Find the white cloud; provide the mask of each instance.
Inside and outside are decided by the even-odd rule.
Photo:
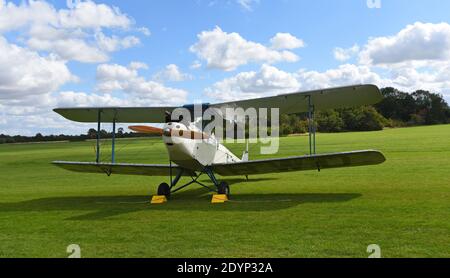
[[[61,133],[68,134],[76,134],[85,133],[88,129],[92,127],[92,124],[84,124],[72,122],[68,125],[66,120],[51,110],[56,107],[74,107],[113,106],[126,106],[128,101],[114,97],[109,94],[89,94],[82,92],[65,91],[58,93],[47,94],[37,97],[30,97],[19,102],[8,100],[5,101],[6,106],[2,107],[3,121],[0,121],[0,129],[2,133],[10,134],[33,135],[39,132],[46,134],[57,134]],[[106,128],[104,124],[102,128]]]
[[[134,61],[130,63],[128,67],[133,70],[146,69],[148,69],[149,68],[147,64],[140,62],[139,62]]]
[[[92,29],[105,28],[117,28],[128,29],[132,24],[132,20],[126,15],[121,12],[118,8],[109,6],[104,4],[97,4],[89,0],[87,1],[77,1],[72,9],[63,9],[59,10],[58,15],[60,25],[64,28],[87,28]]]
[[[396,64],[411,61],[435,61],[450,60],[450,25],[447,23],[441,23],[437,24],[416,22],[415,24],[409,25],[394,36],[371,38],[360,54],[360,62],[364,64],[383,65]]]
[[[102,4],[97,4],[91,1],[77,1],[72,8],[56,10],[51,4],[45,1],[25,1],[18,5],[12,2],[8,2],[1,0],[0,11],[0,32],[10,31],[31,25],[49,25],[64,29],[87,29],[114,28],[129,29],[133,23],[133,20],[123,13],[117,8]]]
[[[450,74],[450,23],[438,23],[438,24],[418,22],[407,26],[392,36],[370,38],[366,44],[360,49],[356,45],[348,49],[336,48],[334,52],[336,60],[345,61],[355,56],[359,56],[358,65],[344,65],[339,69],[329,70],[328,74],[342,73],[348,76],[361,76],[361,80],[367,80],[380,86],[392,86],[405,91],[414,91],[420,89],[428,90],[450,96],[450,82],[448,78]],[[308,72],[312,77],[322,77],[329,81],[323,73]],[[315,82],[314,78],[308,79]]]
[[[153,78],[158,81],[167,81],[178,82],[186,80],[193,79],[194,78],[190,75],[182,72],[181,71],[178,66],[174,64],[170,64],[165,67],[165,69],[155,74]]]
[[[107,64],[98,66],[97,75],[99,92],[95,93],[90,93],[70,91],[66,91],[51,93],[44,93],[40,95],[31,95],[17,99],[0,99],[2,117],[0,124],[1,133],[34,135],[37,131],[47,134],[56,133],[77,134],[86,132],[93,125],[74,123],[67,125],[67,121],[51,110],[56,107],[81,107],[118,106],[122,107],[141,106],[181,105],[186,101],[187,91],[167,87],[160,83],[144,79],[138,75],[138,70],[148,68],[144,63],[134,62],[127,67]],[[21,123],[20,127],[14,126],[17,121]],[[116,95],[116,91],[124,92]]]
[[[271,49],[261,44],[246,40],[237,33],[227,33],[217,26],[214,30],[201,32],[198,36],[198,42],[190,48],[191,52],[195,53],[200,59],[205,60],[209,68],[221,69],[226,71],[230,71],[234,70],[238,67],[252,62],[263,63],[290,62],[295,62],[299,60],[299,57],[295,54],[289,51],[279,51]]]
[[[132,80],[138,78],[138,70],[147,66],[144,64],[134,62],[127,67],[121,65],[113,64],[103,64],[98,66],[97,69],[96,78],[98,83],[96,88],[101,91],[107,91],[122,90],[123,86],[122,84],[127,82],[127,80]],[[137,68],[136,65],[140,65]]]
[[[0,37],[0,99],[14,100],[24,98],[30,96],[34,96],[43,95],[55,91],[61,86],[67,82],[76,81],[76,78],[68,69],[65,62],[57,60],[52,57],[42,57],[37,53],[7,42],[5,38]]]
[[[264,65],[259,72],[243,72],[231,77],[218,82],[205,90],[205,94],[212,99],[216,101],[229,101],[233,100],[255,98],[299,91],[303,91],[356,84],[375,84],[381,88],[390,86],[404,91],[411,92],[420,89],[429,90],[450,96],[450,81],[447,76],[450,76],[450,66],[443,67],[438,71],[420,71],[413,68],[415,67],[402,67],[390,69],[380,69],[378,73],[375,68],[365,65],[343,64],[336,68],[320,72],[316,71],[303,69],[291,73],[280,70],[272,66]]]
[[[193,62],[190,67],[192,69],[198,69],[202,67],[202,64],[197,60]]]
[[[288,73],[269,65],[262,65],[261,69],[257,72],[242,72],[233,77],[225,79],[216,83],[211,87],[205,90],[206,95],[211,98],[220,101],[228,101],[242,99],[255,98],[270,95],[292,92],[299,89],[300,85],[294,74]]]
[[[212,99],[219,101],[228,101],[232,100],[254,98],[293,92],[355,84],[369,83],[381,85],[388,84],[386,80],[376,73],[372,72],[370,68],[366,66],[359,66],[348,64],[344,64],[335,69],[331,69],[323,72],[314,71],[310,71],[303,69],[292,73],[286,72],[269,65],[263,65],[259,72],[243,72],[238,74],[233,77],[225,79],[216,83],[212,87],[205,89],[205,94]]]
[[[259,72],[243,72],[238,74],[233,77],[225,79],[216,83],[212,87],[205,89],[205,94],[209,97],[217,101],[229,101],[233,100],[255,98],[293,92],[356,84],[370,83],[382,86],[390,86],[394,83],[374,72],[367,66],[359,66],[348,64],[344,64],[335,69],[331,69],[323,72],[313,71],[309,71],[304,69],[291,73],[280,70],[272,66],[267,65],[263,65]]]
[[[140,44],[140,39],[134,36],[127,36],[123,38],[122,38],[115,36],[110,37],[106,36],[101,32],[95,35],[96,39],[99,48],[107,52],[114,52],[123,49],[131,48],[132,47]]]
[[[305,44],[303,40],[299,39],[292,35],[288,33],[277,33],[270,41],[272,45],[272,48],[277,49],[293,49],[300,48],[305,46]]]
[[[55,54],[62,59],[90,63],[104,62],[109,60],[109,53],[134,46],[140,43],[139,37],[131,36],[119,37],[115,35],[108,37],[103,34],[102,30],[107,29],[112,32],[117,29],[128,32],[134,24],[133,20],[117,8],[102,4],[97,4],[91,1],[68,1],[70,9],[56,9],[50,4],[45,1],[26,1],[19,5],[1,0],[3,4],[0,7],[0,33],[16,31],[21,34],[20,38],[33,50],[44,51]],[[146,27],[136,29],[145,35],[149,35],[149,31]]]
[[[343,48],[338,47],[333,50],[334,55],[335,59],[341,62],[343,62],[347,61],[359,53],[360,49],[360,48],[356,43],[353,47],[345,49]]]
[[[138,28],[138,32],[139,31],[146,36],[150,36],[151,34],[151,32],[148,28],[144,27],[140,27],[142,28]]]
[[[254,5],[259,3],[261,1],[257,0],[236,0],[237,3],[244,9],[248,11],[253,11],[253,7]]]
[[[110,94],[89,94],[82,92],[65,91],[61,92],[56,97],[57,107],[107,107],[116,106],[114,107],[122,106],[126,106],[130,104],[128,101],[115,97]]]
[[[428,68],[420,67],[416,67],[413,63],[405,63],[400,66],[396,66],[388,69],[390,86],[396,87],[396,88],[408,91],[412,91],[420,89],[427,90],[443,94],[445,96],[450,97],[450,81],[447,76],[450,76],[450,63],[438,63],[430,65]]]
[[[54,24],[58,24],[58,16],[56,11],[53,6],[44,1],[33,1],[25,2],[19,5],[17,5],[12,2],[5,2],[4,0],[0,0],[0,33],[16,30],[31,25]]]
[[[72,60],[91,63],[104,62],[108,60],[111,52],[135,46],[140,42],[139,38],[125,33],[138,32],[144,35],[150,35],[148,28],[135,28],[133,19],[124,14],[117,8],[103,4],[97,4],[91,1],[76,1],[67,9],[57,9],[46,1],[24,1],[19,4],[8,1],[0,0],[0,99],[1,115],[0,128],[3,133],[32,135],[37,130],[49,133],[55,132],[76,133],[86,128],[82,125],[74,123],[68,127],[66,121],[51,111],[57,106],[105,106],[150,105],[154,99],[145,95],[131,94],[128,98],[106,92],[92,94],[68,91],[58,92],[66,83],[78,81],[78,78],[71,73],[67,66],[67,62]],[[166,88],[172,94],[177,90],[168,88],[158,83],[154,84],[143,81],[141,91],[166,96]],[[141,63],[131,63],[130,69],[136,71],[147,66]],[[17,43],[11,43],[6,40],[6,36]],[[185,92],[180,90],[179,94],[183,96]],[[139,80],[139,77],[133,76],[134,80]],[[168,101],[160,99],[160,103]],[[154,89],[148,89],[152,84]],[[22,123],[17,128],[17,122]],[[169,98],[169,102],[174,98]]]
[[[84,34],[80,34],[76,31],[72,33],[65,30],[59,30],[52,27],[42,26],[35,26],[30,31],[31,36],[26,45],[33,50],[42,51],[48,51],[56,55],[61,59],[66,60],[74,60],[87,63],[105,62],[105,61],[109,60],[108,54],[99,47],[85,41]]]
[[[134,105],[150,105],[154,106],[161,105],[178,105],[183,104],[186,100],[188,93],[184,90],[167,87],[163,84],[155,81],[148,80],[140,76],[139,77],[138,69],[143,68],[145,64],[137,63],[133,63],[127,67],[115,64],[102,64],[97,67],[97,90],[102,92],[109,93],[116,91],[122,91],[126,93],[130,103],[134,103]]]
[[[323,72],[314,71],[310,71],[303,69],[296,73],[296,77],[301,86],[301,90],[308,90],[324,88],[357,84],[376,84],[383,87],[387,82],[380,75],[372,71],[370,67],[350,64],[344,64],[334,69],[330,69]]]

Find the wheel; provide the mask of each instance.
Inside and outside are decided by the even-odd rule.
[[[170,196],[170,188],[168,184],[166,183],[161,183],[158,188],[158,195],[161,196],[166,196],[168,199]]]
[[[230,194],[230,190],[229,185],[225,182],[221,182],[218,187],[218,194],[228,195]]]

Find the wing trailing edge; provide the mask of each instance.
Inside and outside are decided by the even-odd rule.
[[[229,164],[217,164],[212,166],[212,170],[222,176],[253,175],[258,175],[272,173],[290,172],[314,170],[349,167],[364,166],[381,164],[387,160],[381,152],[373,150],[368,150],[366,151],[359,151],[339,153],[329,154],[324,154],[309,156],[304,156],[259,160]]]
[[[51,164],[70,171],[85,173],[94,173],[112,175],[112,174],[127,175],[161,176],[165,177],[170,175],[170,165],[144,164],[121,164],[103,163],[81,162],[74,162],[56,161]],[[195,172],[173,165],[172,168],[172,174],[175,175],[181,170],[183,170],[183,176],[196,176]]]

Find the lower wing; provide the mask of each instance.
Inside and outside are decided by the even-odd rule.
[[[289,172],[313,170],[348,167],[363,166],[381,164],[386,160],[383,154],[377,151],[370,150],[366,151],[360,151],[341,153],[294,157],[251,161],[227,164],[215,164],[211,166],[213,171],[222,176],[256,175],[272,173]],[[56,161],[52,163],[61,168],[75,172],[90,173],[100,173],[109,175],[113,174],[134,175],[159,176],[169,176],[171,172],[170,165],[138,164],[121,164],[101,163],[79,162],[70,162]],[[173,164],[171,173],[176,174],[183,170],[182,176],[196,176],[195,171],[184,169]]]
[[[78,162],[70,162],[56,161],[52,163],[59,167],[70,171],[86,173],[100,173],[109,175],[113,174],[132,175],[160,176],[169,176],[171,172],[170,165],[161,165],[139,164],[120,164],[100,163]],[[180,166],[172,165],[172,172],[174,175],[178,173],[182,170],[183,172],[183,176],[196,176],[195,172],[178,167]]]
[[[381,152],[372,150],[366,151],[359,151],[342,153],[326,154],[310,156],[304,156],[262,160],[258,160],[228,164],[218,164],[212,165],[212,170],[222,176],[251,175],[255,175],[271,173],[288,172],[312,170],[319,170],[323,169],[362,166],[380,164],[386,161],[385,157]]]

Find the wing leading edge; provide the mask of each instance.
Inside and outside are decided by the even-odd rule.
[[[227,108],[241,108],[245,109],[252,108],[280,108],[280,114],[289,114],[307,112],[309,111],[309,104],[314,106],[315,111],[339,108],[356,107],[364,105],[368,105],[375,104],[381,101],[383,97],[377,86],[373,85],[357,85],[351,86],[294,93],[254,99],[214,104],[205,104],[203,108],[218,108],[225,114]],[[177,107],[103,107],[95,108],[60,108],[54,109],[54,111],[69,120],[86,123],[91,123],[98,122],[100,113],[102,123],[110,123],[114,122],[121,123],[165,123],[166,112],[172,113]],[[192,107],[188,104],[185,108]]]
[[[77,122],[88,123],[93,123],[98,121],[99,112],[101,112],[100,119],[102,123],[110,123],[114,122],[121,123],[165,123],[166,112],[171,112],[177,107],[99,107],[93,108],[57,108],[53,111],[69,120]]]
[[[53,164],[63,169],[75,172],[90,173],[108,174],[133,175],[156,176],[170,176],[170,166],[168,165],[135,164],[120,164],[102,163],[78,162],[74,162],[55,161]],[[175,165],[172,168],[172,174],[176,175],[180,170],[183,170],[183,176],[196,176],[195,172],[181,168]]]
[[[217,164],[212,166],[213,170],[221,176],[254,175],[266,174],[270,173],[289,172],[336,168],[375,165],[383,163],[386,160],[384,156],[380,151],[368,150],[366,151],[360,151],[341,153],[316,155],[312,156],[302,156],[276,159],[258,160],[228,164]]]
[[[356,85],[350,86],[318,90],[292,93],[262,98],[238,101],[218,104],[214,104],[210,106],[221,109],[225,113],[225,108],[235,108],[239,107],[244,109],[253,108],[280,108],[280,114],[291,114],[308,112],[310,101],[313,106],[315,111],[342,108],[349,108],[375,104],[381,101],[383,97],[378,87],[374,85]]]

